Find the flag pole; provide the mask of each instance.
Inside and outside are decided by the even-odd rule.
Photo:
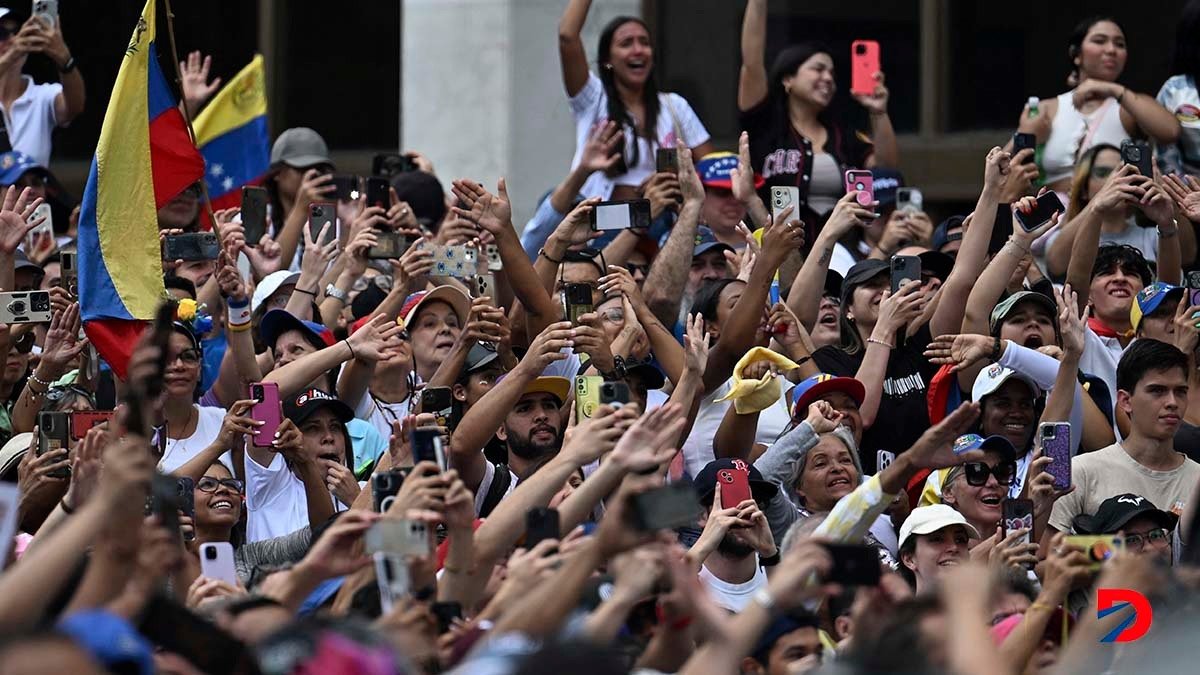
[[[173,12],[171,7],[170,0],[162,0],[165,6],[168,32],[173,67],[176,75],[176,81],[179,88],[181,97],[180,106],[190,138],[196,148],[196,136],[193,128],[191,116],[184,93],[180,64],[177,53],[175,37],[173,27]],[[218,223],[213,213],[206,179],[202,176],[199,182],[203,200],[203,206],[214,228],[219,236]]]

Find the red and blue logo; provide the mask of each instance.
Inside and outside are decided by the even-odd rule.
[[[1149,631],[1153,618],[1152,604],[1140,593],[1129,589],[1097,589],[1097,616],[1101,619],[1127,608],[1133,609],[1114,629],[1100,639],[1101,643],[1115,643],[1132,642],[1141,638]]]

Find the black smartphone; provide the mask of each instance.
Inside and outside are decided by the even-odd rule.
[[[60,285],[69,293],[72,298],[78,297],[78,262],[77,253],[73,251],[65,251],[60,254],[60,262],[61,278]]]
[[[1048,191],[1037,198],[1036,206],[1029,214],[1025,214],[1018,210],[1013,216],[1025,231],[1029,232],[1039,227],[1050,220],[1053,215],[1064,211],[1064,207],[1058,195],[1053,191]]]
[[[920,285],[921,279],[921,263],[920,258],[913,256],[893,256],[890,261],[891,285],[891,292],[895,295],[906,281],[914,281]]]
[[[352,174],[334,174],[331,179],[335,189],[334,194],[335,198],[340,201],[353,201],[358,199],[360,190],[360,180],[359,176]]]
[[[310,205],[309,228],[310,238],[320,245],[327,244],[338,236],[336,224],[336,204],[329,202],[315,202]],[[321,230],[328,224],[330,226],[322,239]]]
[[[245,645],[209,621],[204,620],[181,605],[161,594],[155,594],[147,604],[137,630],[153,643],[166,651],[176,653],[188,660],[202,672],[213,673],[249,673],[258,672],[257,665],[250,656]]]
[[[241,220],[246,243],[251,246],[257,246],[267,232],[267,212],[269,200],[269,195],[266,189],[258,186],[246,186],[242,188]]]
[[[41,411],[37,414],[38,434],[38,444],[36,454],[40,456],[50,452],[57,452],[65,449],[69,450],[71,442],[69,424],[70,420],[68,412]],[[71,474],[70,465],[51,471],[47,475],[54,478],[69,478]]]
[[[1001,522],[1005,538],[1013,531],[1022,528],[1028,528],[1028,532],[1022,542],[1029,543],[1035,541],[1033,536],[1034,518],[1034,503],[1029,499],[1006,499],[1002,501],[1002,517]]]
[[[439,635],[449,631],[455,619],[461,619],[463,615],[462,605],[457,602],[435,602],[430,606],[430,610],[437,621]]]
[[[216,234],[211,232],[202,232],[198,233],[187,233],[167,236],[164,241],[162,259],[169,261],[181,260],[187,262],[209,260],[216,260],[220,252],[220,243]]]
[[[881,576],[881,571],[879,555],[874,547],[860,544],[824,544],[830,554],[832,561],[831,571],[825,581],[850,586],[878,586]]]
[[[366,179],[366,206],[378,206],[386,210],[390,207],[390,184],[386,178],[378,176],[371,176]]]
[[[606,404],[616,408],[621,406],[630,402],[630,391],[628,385],[622,381],[606,381],[601,384],[600,391],[599,400],[602,405]]]
[[[192,528],[184,533],[184,541],[191,541],[195,539],[195,511],[194,490],[195,482],[193,478],[189,477],[177,477],[177,493],[181,511],[193,521]]]
[[[441,427],[426,426],[428,427],[418,427],[412,430],[410,437],[412,455],[414,464],[426,461],[434,462],[441,471],[447,471],[447,466],[442,441]]]
[[[415,171],[419,169],[411,156],[395,153],[380,153],[375,155],[372,160],[372,175],[390,178],[402,173]]]
[[[562,297],[565,317],[573,324],[578,325],[580,316],[591,313],[593,309],[593,285],[586,283],[566,283],[562,290]]]
[[[1024,149],[1031,149],[1036,151],[1036,135],[1029,133],[1017,132],[1013,134],[1012,153],[1013,157],[1020,151]],[[1035,161],[1034,155],[1032,153],[1022,164],[1031,163]]]
[[[454,397],[450,387],[425,387],[421,393],[421,412],[432,414],[437,418],[437,425],[452,430],[452,424],[457,423],[454,419]]]
[[[1120,150],[1123,163],[1134,165],[1142,175],[1153,178],[1153,154],[1149,145],[1146,141],[1126,139],[1122,141]]]
[[[656,151],[656,172],[667,172],[676,173],[678,170],[678,152],[676,148],[658,148]]]
[[[151,514],[158,515],[162,526],[169,531],[178,533],[180,529],[179,511],[182,505],[179,498],[179,482],[173,477],[156,472],[152,481],[150,496]]]
[[[1005,203],[997,204],[997,209],[988,249],[989,256],[994,255],[999,252],[1011,236],[1013,232],[1013,217],[1011,208],[1011,204]]]
[[[145,411],[150,401],[154,400],[161,392],[167,363],[169,345],[176,308],[176,301],[168,300],[159,305],[151,326],[150,345],[158,350],[154,372],[148,374],[145,378],[130,382],[125,398],[126,407],[125,426],[130,432],[148,438],[154,429],[146,418]],[[165,428],[158,431],[158,447],[160,458],[165,450]]]
[[[376,244],[368,248],[366,252],[366,258],[372,260],[398,259],[406,252],[411,243],[409,239],[401,233],[388,230],[375,230]]]
[[[633,497],[633,506],[634,524],[640,531],[654,531],[689,526],[697,526],[702,509],[694,488],[688,483],[673,483],[638,494]]]
[[[541,507],[536,507],[527,511],[526,518],[526,527],[524,548],[529,551],[540,542],[549,539],[559,539],[561,535],[559,514],[556,509]]]
[[[391,470],[375,473],[372,477],[372,491],[374,510],[379,513],[385,513],[403,485],[406,474],[398,470]]]

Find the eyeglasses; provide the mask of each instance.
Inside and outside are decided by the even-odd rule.
[[[244,481],[232,478],[228,479],[218,479],[206,476],[200,479],[196,484],[196,488],[205,493],[216,493],[219,488],[223,486],[232,491],[238,494],[244,494]]]
[[[391,276],[385,275],[377,275],[372,277],[361,277],[354,282],[352,289],[360,293],[366,290],[369,286],[373,285],[383,291],[388,291],[392,289],[393,285],[393,280]]]
[[[172,363],[177,359],[182,361],[183,363],[191,365],[198,363],[202,357],[198,349],[190,348],[182,351],[173,357],[168,359],[168,363]]]
[[[1164,528],[1156,528],[1144,534],[1134,534],[1126,535],[1124,539],[1125,547],[1130,550],[1137,551],[1142,551],[1147,542],[1156,547],[1164,547],[1170,545],[1170,532]]]
[[[1115,166],[1093,166],[1091,170],[1091,176],[1098,179],[1107,179],[1117,167]]]
[[[985,462],[970,462],[963,465],[965,479],[969,485],[977,487],[985,485],[989,475],[993,476],[1000,485],[1011,485],[1016,472],[1016,462],[1006,461],[998,464],[994,467],[989,467]]]

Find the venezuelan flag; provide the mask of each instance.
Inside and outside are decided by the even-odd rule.
[[[203,160],[191,140],[184,120],[158,63],[156,48],[156,0],[148,0],[128,45],[110,99],[84,193],[78,230],[80,303],[85,332],[102,357],[122,379],[136,339],[165,296],[156,211],[203,175]]]
[[[200,151],[205,161],[205,179],[213,211],[240,206],[240,189],[246,185],[256,185],[263,181],[269,165],[269,138],[267,122],[267,103],[265,94],[263,56],[257,55],[217,95],[196,119],[193,126]]]

